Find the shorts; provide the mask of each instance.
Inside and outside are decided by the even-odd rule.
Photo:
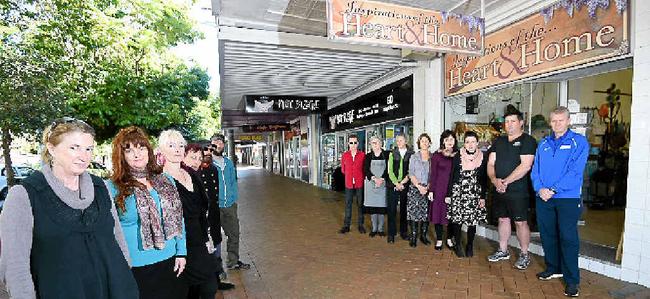
[[[523,221],[528,221],[528,216],[530,201],[530,196],[527,194],[496,194],[493,204],[493,208],[494,216],[498,218],[509,218],[516,222]]]

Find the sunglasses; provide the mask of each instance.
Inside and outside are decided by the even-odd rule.
[[[89,126],[83,121],[75,118],[69,117],[63,117],[56,119],[50,124],[50,128],[48,136],[48,140],[54,130],[59,126],[63,124],[76,123],[80,123],[84,125]]]
[[[357,144],[359,143],[357,142],[349,142],[350,145]]]

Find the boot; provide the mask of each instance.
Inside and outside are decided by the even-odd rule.
[[[455,243],[454,250],[456,255],[460,258],[464,257],[464,252],[462,248],[461,235],[461,226],[460,224],[456,224],[455,226],[454,224],[454,235]]]
[[[420,240],[424,245],[429,246],[431,243],[429,239],[428,238],[428,234],[429,222],[425,221],[420,224]]]
[[[410,226],[411,230],[409,241],[409,246],[412,247],[416,247],[417,245],[418,222],[414,221],[409,221]]]
[[[468,257],[473,257],[473,242],[469,240],[468,241],[466,245],[465,256]]]

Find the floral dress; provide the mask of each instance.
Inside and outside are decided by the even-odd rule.
[[[486,222],[487,213],[485,207],[479,209],[479,200],[481,197],[482,192],[480,184],[478,182],[477,170],[464,170],[460,172],[460,181],[453,185],[452,190],[451,202],[449,205],[448,218],[452,223],[471,225],[476,225],[480,222]]]

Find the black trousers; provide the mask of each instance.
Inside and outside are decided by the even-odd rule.
[[[176,273],[173,271],[175,263],[175,258],[173,257],[154,264],[138,267],[134,267],[131,269],[139,289],[140,299],[185,299],[188,292],[188,285],[183,277],[176,277]]]
[[[406,206],[407,202],[407,193],[408,187],[401,191],[396,191],[393,187],[389,187],[387,202],[388,231],[389,236],[396,236],[397,208],[399,201],[400,211],[399,217],[400,221],[400,234],[406,235],[408,230],[407,223],[407,210]]]

